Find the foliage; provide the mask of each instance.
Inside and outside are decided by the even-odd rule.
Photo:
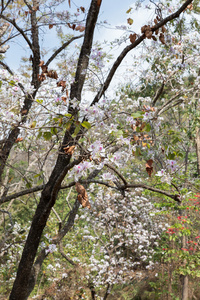
[[[119,26],[115,29],[124,31],[123,37],[109,43],[93,43],[93,35],[102,1],[92,0],[89,8],[76,6],[70,1],[19,1],[2,1],[1,20],[7,22],[9,30],[0,35],[4,45],[20,35],[29,47],[28,56],[23,58],[24,65],[14,75],[6,61],[6,51],[1,60],[0,102],[0,171],[2,227],[0,279],[1,283],[0,293],[13,299],[30,297],[38,299],[151,299],[180,299],[185,278],[191,280],[186,292],[186,299],[190,289],[194,295],[199,295],[199,289],[192,280],[199,282],[199,177],[200,173],[199,98],[199,59],[200,37],[197,16],[199,12],[198,1],[181,1],[174,4],[170,1],[155,3],[151,1],[144,9],[154,11],[153,19],[141,27],[141,34],[134,31],[134,13],[142,4],[138,0],[135,7],[127,8],[127,26]],[[133,59],[129,67],[121,77],[127,78],[126,83],[120,82],[114,94],[106,90],[125,55],[140,44],[144,46]],[[60,42],[51,54],[40,45],[40,37],[45,38],[45,30],[57,35]],[[123,50],[116,59],[114,49],[123,46]],[[129,74],[138,78],[134,83],[128,81]],[[79,41],[83,37],[83,42],[72,47],[74,40]],[[99,22],[100,29],[107,23]]]

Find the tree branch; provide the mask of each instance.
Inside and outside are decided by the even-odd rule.
[[[84,39],[81,49],[79,57],[76,71],[75,80],[71,87],[70,99],[72,99],[77,98],[80,102],[81,98],[81,94],[84,82],[85,82],[86,72],[89,62],[90,55],[92,46],[94,31],[96,24],[100,8],[100,3],[98,6],[98,1],[96,0],[92,0],[91,3],[88,13],[87,17],[86,24]]]
[[[23,37],[28,44],[31,50],[33,50],[31,41],[29,40],[27,36],[24,32],[16,23],[14,19],[12,20],[9,18],[1,14],[0,13],[0,18],[1,18],[5,20],[14,26],[17,30]]]
[[[118,176],[123,182],[125,186],[127,185],[127,181],[126,180],[122,175],[123,174],[121,174],[116,170],[117,169],[112,166],[108,164],[105,164],[105,166],[106,166],[115,172]]]
[[[59,246],[59,250],[61,254],[65,259],[66,261],[67,259],[67,263],[68,261],[71,265],[76,266],[77,266],[77,264],[73,262],[70,258],[68,258],[64,252],[62,243],[61,240],[58,244]]]
[[[152,105],[153,106],[155,106],[156,103],[159,98],[162,94],[164,89],[165,84],[164,81],[156,93],[153,100]]]
[[[5,62],[0,61],[0,66],[1,64],[4,68],[5,69],[12,75],[14,75],[14,74],[9,67],[9,66],[4,63]]]
[[[129,51],[130,51],[140,44],[146,37],[144,32],[144,34],[138,38],[135,42],[123,49],[123,50],[114,63],[105,81],[105,82],[93,100],[91,104],[92,105],[99,101],[99,100],[105,92],[109,86],[112,79],[117,69]],[[177,11],[164,19],[151,28],[151,31],[154,32],[160,28],[168,22],[178,17],[187,7],[193,0],[187,0]]]
[[[51,57],[47,60],[46,65],[48,66],[59,53],[64,49],[71,43],[75,40],[80,38],[84,36],[83,34],[72,38],[68,41],[64,43],[61,47],[57,49]]]
[[[156,187],[151,187],[147,185],[143,184],[128,184],[128,185],[123,187],[122,185],[121,188],[121,189],[125,189],[125,190],[129,188],[141,188],[155,192],[161,194],[170,198],[174,200],[179,203],[181,203],[180,195],[178,194],[170,194],[169,192],[155,188]]]

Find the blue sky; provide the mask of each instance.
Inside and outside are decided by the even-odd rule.
[[[96,30],[95,39],[101,41],[106,40],[110,41],[121,36],[123,32],[119,30],[114,29],[116,25],[127,24],[127,19],[129,16],[125,13],[130,7],[134,7],[134,0],[102,0],[101,10],[100,11],[99,20],[103,21],[106,20],[111,24],[113,29],[99,28]],[[10,43],[10,48],[7,53],[6,61],[11,68],[11,69],[15,70],[19,67],[20,61],[21,56],[30,56],[30,52],[27,46],[22,39],[17,39],[16,43]],[[58,44],[54,30],[49,30],[47,35],[41,36],[40,40],[42,47],[46,47],[49,49],[53,49]],[[132,27],[136,32],[138,28],[139,30],[140,22],[142,26],[149,16],[146,15],[146,11],[142,10],[144,11],[139,13],[137,11],[135,14],[135,19],[133,14],[131,16],[134,20]],[[72,10],[74,6],[73,1],[78,7],[83,6],[87,8],[91,2],[88,0],[71,0],[72,4]],[[68,1],[65,1],[65,6],[67,5],[68,10]]]

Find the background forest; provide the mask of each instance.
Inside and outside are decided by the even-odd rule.
[[[200,299],[200,66],[200,29],[199,22],[200,4],[198,0],[176,1],[125,1],[126,7],[124,12],[119,1],[113,1],[111,15],[120,10],[125,15],[123,23],[115,25],[103,19],[102,7],[105,0],[91,0],[84,1],[2,0],[0,11],[0,214],[0,299],[20,300],[29,299],[91,299],[95,300],[116,299],[127,300],[152,299],[175,300]],[[110,30],[109,39],[104,41],[101,37],[106,29]],[[139,15],[142,26],[137,22]],[[22,48],[19,54],[18,45]]]

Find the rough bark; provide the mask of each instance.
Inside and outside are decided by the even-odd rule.
[[[37,24],[36,11],[32,11],[31,16],[31,34],[32,44],[31,42],[20,27],[16,24],[15,20],[11,20],[7,18],[0,14],[0,18],[5,19],[12,24],[25,39],[33,53],[32,66],[32,84],[36,90],[31,94],[25,96],[24,104],[21,110],[21,123],[26,122],[29,111],[30,110],[38,88],[39,88],[38,76],[39,72],[40,54],[39,40],[39,36]],[[15,126],[10,132],[7,139],[1,149],[0,156],[0,183],[1,185],[3,172],[11,150],[20,132],[19,126]],[[23,87],[21,84],[20,86],[23,91]],[[33,4],[37,2],[34,0]]]
[[[71,155],[64,154],[64,146],[72,144],[71,135],[75,129],[72,125],[70,132],[66,131],[57,161],[48,182],[45,186],[42,192],[40,201],[36,210],[26,242],[19,265],[16,278],[10,296],[9,300],[23,300],[28,298],[29,292],[29,283],[31,275],[31,271],[33,266],[37,251],[42,233],[47,221],[52,208],[54,205],[63,180],[69,169],[73,167],[73,164],[70,164]],[[97,4],[98,0],[92,0],[91,3],[87,18],[85,36],[80,55],[74,84],[71,89],[71,94],[79,100],[85,78],[85,74],[84,76],[81,71],[87,67],[89,60],[88,54],[90,54],[93,39],[93,35],[100,7]],[[74,162],[75,164],[79,162]]]
[[[189,298],[189,280],[187,275],[185,275],[184,277],[183,275],[182,282],[182,296],[181,300],[188,300]]]
[[[57,236],[53,238],[52,243],[53,244],[58,244],[61,255],[72,265],[77,265],[67,257],[64,253],[61,242],[64,236],[70,231],[74,224],[75,218],[78,212],[78,210],[80,206],[80,202],[76,199],[74,204],[73,207],[70,212],[67,220],[61,227]],[[48,255],[48,253],[46,253],[47,248],[44,248],[39,254],[36,259],[31,271],[31,273],[28,286],[28,294],[30,295],[35,285],[42,266],[43,262],[46,258]],[[100,170],[94,170],[88,177],[88,181],[89,181],[93,178],[94,178],[99,174]],[[90,183],[86,183],[85,185],[86,189]]]

